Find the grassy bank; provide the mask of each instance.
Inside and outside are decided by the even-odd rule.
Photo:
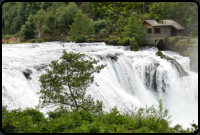
[[[172,36],[174,37],[169,37],[166,39],[167,47],[168,50],[175,51],[184,56],[191,56],[194,52],[195,54],[197,50],[198,52],[198,38],[191,37],[179,36]]]
[[[127,46],[131,44],[131,42],[136,42],[134,38],[125,37],[125,38],[120,39],[120,37],[116,35],[110,35],[110,36],[106,38],[93,35],[87,36],[89,35],[85,35],[83,36],[79,36],[75,37],[71,36],[63,37],[57,37],[59,36],[46,38],[35,39],[23,40],[19,42],[16,42],[12,40],[13,38],[13,36],[9,36],[11,37],[6,39],[5,38],[2,40],[2,45],[3,44],[10,44],[27,43],[44,42],[58,41],[67,42],[74,42],[78,43],[91,42],[104,42],[108,45],[122,45]],[[3,42],[3,41],[7,41],[5,42]],[[38,41],[39,40],[41,41]]]

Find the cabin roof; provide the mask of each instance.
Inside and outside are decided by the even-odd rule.
[[[162,20],[167,22],[165,23],[159,23],[155,21],[157,20],[146,20],[142,23],[146,22],[153,26],[172,26],[177,29],[179,30],[184,29],[186,28],[184,28],[179,24],[173,20]]]

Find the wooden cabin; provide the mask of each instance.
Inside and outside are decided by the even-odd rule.
[[[146,31],[146,35],[144,37],[145,42],[144,45],[156,45],[162,40],[165,44],[165,39],[170,36],[183,36],[184,28],[179,24],[173,20],[163,20],[164,23],[159,23],[155,21],[157,20],[145,20],[143,23],[143,27]]]

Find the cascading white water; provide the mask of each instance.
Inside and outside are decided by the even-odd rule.
[[[164,107],[165,108],[169,109],[169,114],[172,115],[172,126],[179,123],[185,128],[190,127],[189,123],[193,121],[198,124],[198,74],[190,71],[189,64],[189,58],[180,56],[179,54],[169,51],[163,51],[164,54],[178,61],[189,74],[189,76],[180,77],[180,75],[173,64],[155,55],[157,48],[143,48],[136,52],[128,51],[129,47],[119,46],[108,46],[104,43],[84,43],[80,44],[76,43],[64,43],[64,47],[59,44],[59,42],[47,42],[43,43],[10,44],[2,44],[2,106],[4,106],[8,109],[15,109],[20,107],[24,109],[27,107],[33,107],[38,104],[39,96],[35,93],[40,91],[40,87],[39,76],[45,72],[45,68],[48,68],[48,64],[53,60],[58,59],[62,54],[63,50],[83,53],[96,59],[100,60],[100,64],[108,64],[99,74],[95,74],[95,81],[99,84],[99,88],[93,83],[87,90],[87,94],[89,94],[96,99],[103,101],[104,106],[104,111],[108,111],[116,105],[120,111],[126,110],[130,110],[134,107],[139,106],[143,107],[146,105],[150,106],[153,105],[157,106],[158,104],[157,100],[162,98]],[[46,107],[43,112],[48,110]]]

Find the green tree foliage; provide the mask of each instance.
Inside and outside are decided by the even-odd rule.
[[[34,37],[34,34],[35,26],[33,22],[33,17],[34,16],[30,15],[27,22],[26,21],[25,25],[22,26],[21,35],[24,35],[25,37],[25,39],[30,39]]]
[[[78,12],[77,12],[74,18],[74,23],[73,23],[69,32],[70,35],[74,35],[74,36],[82,34],[87,34],[89,32],[90,24],[89,20],[88,19],[84,13],[83,15],[80,11]]]
[[[5,34],[9,34],[12,33],[13,35],[14,29],[16,27],[17,23],[18,23],[16,19],[14,21],[15,16],[17,16],[17,5],[13,2],[7,2],[3,4],[2,7],[2,13],[3,11],[2,18],[2,23],[4,23],[5,27]],[[12,31],[11,29],[12,26]]]
[[[125,20],[117,23],[116,24],[117,20],[118,20],[124,17],[126,17],[130,15],[130,10],[138,10],[140,8],[141,2],[94,2],[93,4],[93,8],[94,14],[100,14],[100,17],[105,19],[110,27],[111,27],[113,33],[114,32],[120,34],[123,30],[123,28]],[[112,21],[108,21],[108,19],[110,20]],[[113,25],[115,24],[116,26]]]
[[[128,21],[128,24],[124,27],[124,31],[122,35],[124,36],[122,37],[135,37],[135,39],[139,45],[143,43],[143,37],[146,33],[146,31],[141,29],[143,29],[143,28],[141,20],[136,18],[137,17],[131,16]]]
[[[150,13],[152,17],[156,14],[159,15],[160,19],[172,19],[179,23],[184,27],[186,28],[186,34],[191,34],[192,31],[197,31],[198,27],[198,5],[194,2],[157,2],[159,3],[154,3],[154,4],[150,6]]]
[[[19,109],[15,109],[10,111],[6,110],[3,106],[2,108],[2,129],[4,133],[38,133],[42,131],[43,130],[39,129],[39,128],[43,127],[41,123],[45,124],[47,120],[45,118],[42,112],[39,111],[35,109],[31,108],[27,108],[24,110]]]
[[[98,35],[100,30],[104,28],[106,28],[106,22],[103,20],[98,20],[100,21],[95,21],[94,24],[93,28],[94,26],[94,31],[95,35]]]
[[[62,6],[57,9],[56,16],[57,16],[56,20],[56,22],[57,20],[56,25],[60,31],[64,32],[66,35],[68,31],[73,22],[73,18],[76,14],[78,10],[78,9],[77,5],[73,2],[71,2],[66,6]]]
[[[82,34],[78,34],[80,35],[72,36],[72,40],[73,38],[76,43],[81,43],[86,41],[86,39],[84,35]]]
[[[51,7],[51,6],[53,2],[41,2],[40,8],[44,10],[45,10],[50,7]]]
[[[46,16],[46,14],[45,10],[41,9],[42,10],[38,10],[37,14],[34,15],[34,22],[37,27],[37,28],[41,28],[43,22]]]
[[[45,18],[44,23],[46,28],[42,28],[44,30],[45,29],[45,33],[47,33],[51,35],[55,35],[54,34],[55,25],[54,24],[55,16],[53,12],[54,11],[49,11],[51,12],[48,12],[47,16]]]
[[[3,35],[7,35],[19,33],[22,29],[24,33],[30,33],[30,27],[27,26],[28,19],[31,15],[33,16],[34,28],[34,32],[33,37],[40,33],[41,37],[46,36],[54,37],[62,35],[67,35],[70,30],[71,26],[74,21],[75,14],[81,9],[87,17],[91,18],[89,28],[90,34],[95,31],[97,32],[98,28],[93,29],[93,21],[99,21],[101,20],[106,21],[106,30],[108,34],[118,34],[122,39],[122,34],[124,31],[124,27],[128,22],[128,18],[134,16],[142,20],[147,19],[156,19],[156,21],[160,22],[164,19],[172,19],[181,24],[185,29],[184,33],[190,36],[198,36],[198,5],[194,2],[145,2],[145,15],[142,11],[143,7],[143,2],[4,2],[2,6],[2,23],[5,27],[4,28]],[[23,35],[28,39],[29,35]]]
[[[63,55],[60,58],[60,63],[58,60],[52,61],[50,65],[49,65],[51,69],[46,71],[48,72],[47,73],[40,76],[41,88],[39,94],[41,94],[40,99],[40,106],[42,107],[51,104],[51,103],[55,105],[59,104],[62,105],[68,105],[72,107],[74,107],[78,110],[81,106],[82,109],[88,109],[85,105],[86,100],[90,97],[86,98],[85,97],[85,93],[88,86],[94,82],[94,73],[99,73],[101,69],[103,69],[106,65],[93,66],[98,63],[98,60],[93,59],[89,57],[89,60],[85,60],[85,54],[81,54],[79,53],[77,54],[72,52],[68,53],[65,51],[63,51]],[[102,103],[101,102],[97,102],[97,106]]]
[[[44,118],[44,115],[36,109],[27,108],[26,110],[16,109],[9,111],[2,107],[2,132],[5,133],[192,133],[199,126],[195,124],[191,124],[192,128],[183,129],[181,125],[178,124],[173,127],[170,127],[170,123],[169,119],[168,110],[164,109],[163,105],[161,100],[159,100],[158,110],[154,106],[143,108],[136,108],[130,112],[126,112],[122,113],[115,107],[110,110],[110,112],[104,112],[96,115],[86,110],[81,110],[77,111],[77,110],[70,111],[66,108],[62,107],[57,109],[53,111],[48,112],[48,118]]]

